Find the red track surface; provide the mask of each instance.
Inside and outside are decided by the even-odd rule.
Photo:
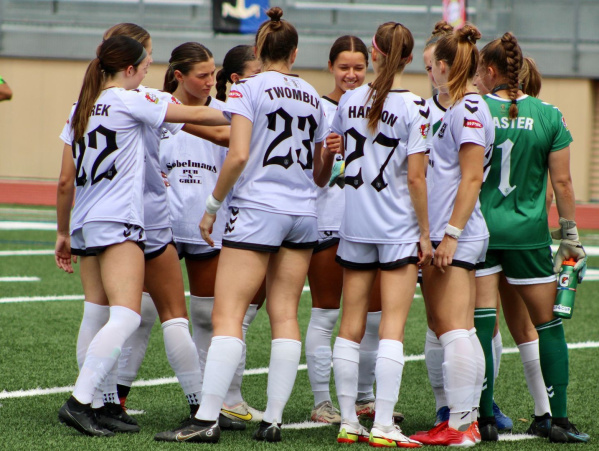
[[[56,182],[4,181],[0,180],[0,203],[10,204],[56,206]],[[576,217],[579,229],[599,229],[599,204],[577,204]],[[555,203],[550,210],[549,221],[551,227],[557,227],[558,221],[558,217]]]

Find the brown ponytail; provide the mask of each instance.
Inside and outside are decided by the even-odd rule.
[[[477,70],[479,53],[475,43],[482,37],[480,31],[470,23],[466,23],[462,28],[454,31],[451,35],[447,35],[443,37],[437,42],[434,53],[436,61],[445,61],[449,67],[448,87],[450,98],[454,103],[465,96],[468,80],[473,78]]]
[[[163,89],[165,92],[174,93],[178,86],[178,82],[174,73],[177,69],[184,75],[188,74],[195,64],[208,61],[213,58],[212,53],[206,47],[199,43],[195,42],[188,42],[178,46],[171,52],[171,56],[169,60],[169,65],[165,74]]]
[[[247,63],[256,60],[252,45],[238,45],[228,51],[224,58],[221,71],[220,69],[216,76],[216,99],[223,101],[226,100],[227,83],[234,83],[230,76],[235,73],[240,76],[245,72]]]
[[[297,48],[298,42],[298,35],[294,26],[287,21],[281,19],[283,12],[281,8],[277,7],[272,7],[266,13],[270,20],[263,22],[259,28],[255,38],[256,54],[263,63],[281,61],[285,61],[289,59],[293,51]]]
[[[542,77],[533,59],[529,57],[524,57],[522,63],[522,67],[519,74],[520,82],[522,85],[522,91],[526,94],[533,97],[538,97],[542,86]]]
[[[137,67],[144,58],[145,50],[141,43],[131,38],[124,36],[115,36],[102,42],[96,51],[97,57],[91,61],[86,71],[76,107],[73,116],[71,125],[73,130],[74,136],[73,146],[82,138],[85,132],[92,107],[98,98],[102,90],[104,82],[130,66]]]
[[[398,72],[402,72],[410,60],[414,44],[413,37],[409,29],[399,23],[392,22],[388,22],[380,25],[373,39],[373,44],[376,44],[380,60],[379,70],[376,78],[371,84],[368,96],[368,100],[373,99],[372,106],[368,114],[368,127],[370,131],[374,133],[378,127],[378,123],[382,114],[385,100],[393,84],[394,78]]]
[[[518,115],[517,97],[519,86],[519,78],[523,58],[521,50],[516,38],[511,32],[506,32],[500,39],[496,39],[487,44],[481,51],[481,59],[484,66],[494,66],[498,74],[507,79],[507,87],[511,104],[509,110],[509,119],[515,119]]]

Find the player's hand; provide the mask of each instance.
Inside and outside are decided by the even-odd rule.
[[[431,262],[433,255],[432,245],[429,236],[425,237],[421,236],[418,247],[418,255],[419,259],[418,266],[423,267],[429,265]]]
[[[555,273],[559,273],[562,265],[564,261],[573,258],[576,262],[574,270],[580,269],[586,262],[586,253],[580,241],[576,240],[563,239],[560,243],[559,247],[554,257],[554,265],[553,269]]]
[[[204,214],[199,225],[200,230],[202,238],[212,247],[214,247],[214,242],[211,237],[211,233],[213,232],[213,226],[216,220],[216,214],[210,214],[204,211]]]
[[[433,265],[443,273],[445,272],[444,268],[451,265],[458,244],[458,240],[447,235],[445,235],[441,242],[435,251]]]
[[[330,133],[327,137],[325,141],[325,148],[329,151],[327,152],[337,154],[341,153],[341,136],[335,133]]]
[[[57,237],[55,248],[55,261],[58,267],[68,273],[73,273],[72,261],[76,263],[77,261],[77,256],[72,256],[71,251],[70,240],[70,236],[60,235],[60,233]]]

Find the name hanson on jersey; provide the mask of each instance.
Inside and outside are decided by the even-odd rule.
[[[350,106],[348,109],[348,118],[366,118],[368,115],[371,107],[359,106]],[[393,127],[398,118],[396,115],[385,110],[382,111],[380,120],[385,123]]]
[[[514,129],[518,129],[533,130],[534,121],[533,118],[523,117],[519,117],[515,119],[511,120],[507,117],[498,118],[493,116],[494,123],[496,128],[501,129],[507,129],[509,128]]]
[[[167,163],[166,162],[166,166],[169,171],[175,168],[193,168],[204,169],[209,171],[213,173],[217,173],[217,168],[214,166],[199,162],[191,161],[192,160],[182,161],[177,160],[173,162]]]
[[[278,98],[285,97],[290,99],[297,100],[307,103],[318,109],[320,103],[319,99],[308,93],[300,90],[287,87],[275,87],[264,90],[268,94],[271,100]]]

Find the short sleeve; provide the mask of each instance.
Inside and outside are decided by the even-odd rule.
[[[452,131],[459,149],[464,143],[471,143],[485,147],[486,145],[485,122],[485,117],[481,108],[481,100],[465,98],[462,108],[462,115],[455,115],[455,121],[452,125]]]
[[[161,91],[157,91],[157,95],[160,100],[167,103],[176,104],[181,104],[181,102],[171,94],[167,92]],[[176,134],[183,128],[185,124],[179,123],[173,123],[163,122],[162,127],[169,131],[172,135]]]
[[[318,123],[318,127],[315,133],[315,138],[314,142],[318,143],[324,141],[330,132],[330,130],[327,119],[326,120],[324,109],[320,101],[318,111],[319,116]]]
[[[555,108],[554,119],[556,130],[550,151],[555,151],[560,150],[570,145],[573,140],[572,136],[568,128],[564,117],[559,109]]]
[[[224,115],[230,122],[232,114],[238,114],[247,118],[253,123],[255,119],[254,115],[255,115],[251,97],[249,91],[244,84],[248,81],[242,80],[234,84],[231,89],[223,112]]]
[[[73,136],[72,123],[71,125],[73,115],[77,104],[74,104],[69,115],[69,117],[66,122],[59,137],[64,143],[68,145],[72,145],[74,134]]]
[[[430,124],[429,120],[431,116],[430,108],[422,98],[420,102],[414,101],[415,105],[412,109],[412,115],[411,122],[409,125],[407,149],[407,155],[424,152],[427,152],[428,135],[430,131]]]
[[[153,128],[158,128],[163,124],[168,106],[168,102],[162,100],[154,93],[149,92],[127,91],[118,92],[122,100],[125,105],[134,119],[147,125]]]

